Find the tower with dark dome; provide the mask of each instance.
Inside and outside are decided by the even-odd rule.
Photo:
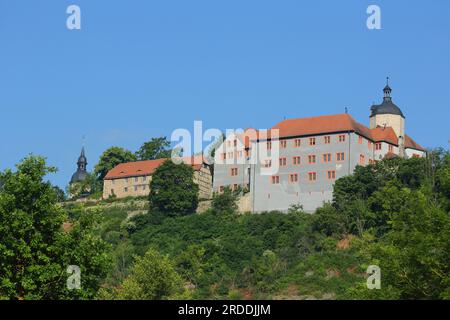
[[[70,183],[71,184],[84,181],[86,179],[87,175],[87,170],[86,172],[87,164],[88,164],[87,159],[85,155],[85,150],[83,146],[81,152],[81,153],[78,159],[77,164],[77,170],[72,176]]]
[[[377,127],[392,127],[398,139],[398,143],[400,151],[400,155],[402,156],[404,148],[405,132],[405,117],[401,110],[397,105],[393,103],[391,95],[392,91],[389,85],[389,78],[387,78],[387,83],[383,90],[384,95],[382,103],[378,105],[371,105],[370,124],[370,129],[373,129]]]

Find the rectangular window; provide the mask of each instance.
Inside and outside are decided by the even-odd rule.
[[[381,150],[382,149],[382,145],[381,142],[379,142],[375,144],[375,150]]]
[[[271,183],[274,184],[279,184],[280,182],[280,177],[278,176],[271,176]]]
[[[286,148],[287,144],[286,140],[282,140],[284,141],[280,141],[280,144],[281,148],[284,148],[282,149]]]
[[[139,178],[137,177],[135,177],[135,182],[138,182]]]
[[[393,145],[389,145],[389,152],[391,152],[391,154],[394,150],[394,146]]]
[[[316,138],[309,138],[309,142],[310,146],[315,146],[316,144]]]
[[[219,192],[222,193],[224,192],[224,186],[219,186]]]
[[[264,165],[265,168],[270,168],[272,165],[272,161],[270,160],[265,160]]]
[[[338,141],[341,142],[345,142],[346,138],[346,135],[343,134],[338,136]]]
[[[233,158],[234,154],[234,152],[228,152],[228,158],[231,159]]]
[[[221,159],[224,160],[226,160],[226,153],[222,153],[221,155]]]
[[[301,139],[295,139],[294,142],[294,147],[300,147],[301,143]]]
[[[289,178],[290,183],[294,183],[298,182],[298,174],[291,174],[290,173]]]
[[[135,192],[138,191],[138,186],[134,186],[134,190]]]
[[[233,190],[237,190],[238,188],[238,184],[234,184],[233,186]]]
[[[334,170],[329,170],[331,171],[327,171],[327,178],[330,180],[335,180],[336,178],[336,171]]]
[[[316,156],[314,155],[310,155],[309,154],[308,159],[309,164],[313,164],[316,163]]]
[[[363,137],[361,136],[359,136],[358,141],[359,144],[363,144]]]
[[[329,136],[325,136],[324,139],[324,143],[326,144],[330,144],[331,140],[331,137]]]
[[[238,174],[238,168],[231,168],[231,176],[237,176]]]
[[[142,187],[143,190],[146,190],[146,187],[148,186],[144,185]]]
[[[323,154],[323,162],[327,163],[331,162],[331,153],[327,153]]]
[[[114,195],[114,189],[111,189],[111,193],[109,194]]]
[[[317,173],[315,172],[310,172],[308,173],[309,181],[316,181],[317,179]]]
[[[266,145],[267,143],[267,150],[271,150],[272,148],[272,142],[271,141],[267,141]]]
[[[301,160],[300,156],[294,156],[293,159],[293,164],[296,165],[300,165],[301,161]]]
[[[235,148],[237,145],[237,140],[235,139],[233,143]]]
[[[147,179],[146,175],[145,177],[144,175],[142,178],[142,181],[146,181]]]
[[[282,166],[286,166],[287,162],[286,163],[286,159],[284,156],[283,158],[279,158],[279,165]]]
[[[336,154],[336,161],[341,162],[345,160],[345,154],[344,152],[340,152]]]
[[[128,192],[128,187],[125,187],[124,190],[124,192]]]

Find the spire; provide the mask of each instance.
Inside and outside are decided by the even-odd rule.
[[[85,155],[85,150],[84,146],[83,146],[79,157],[77,162],[78,170],[82,171],[86,171],[87,161],[87,159]]]
[[[384,101],[391,101],[391,94],[392,90],[389,85],[389,77],[387,77],[386,80],[386,85],[383,90],[384,94]]]

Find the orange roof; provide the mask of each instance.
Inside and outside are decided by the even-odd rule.
[[[391,127],[379,127],[372,129],[370,129],[354,120],[353,117],[348,114],[339,114],[335,115],[331,115],[294,119],[288,119],[283,121],[271,128],[274,129],[279,129],[279,138],[286,138],[290,137],[303,136],[343,132],[355,132],[375,142],[386,142],[398,146],[398,139],[394,131]],[[424,151],[425,149],[418,144],[407,135],[405,137],[405,147]]]
[[[274,129],[278,129],[280,138],[285,137],[303,136],[327,133],[335,133],[340,132],[355,131],[370,138],[370,130],[364,126],[358,123],[348,114],[339,114],[335,115],[331,115],[293,119],[288,119],[283,121],[271,128]]]
[[[377,127],[371,130],[372,140],[376,142],[386,142],[394,145],[398,145],[398,139],[396,134],[392,127]]]
[[[104,179],[107,180],[139,176],[145,176],[153,174],[156,169],[164,162],[171,159],[167,158],[163,158],[161,159],[140,161],[123,163],[116,166],[108,172]],[[203,156],[191,156],[189,157],[183,157],[182,159],[184,163],[192,166],[195,171],[199,171],[203,163]]]

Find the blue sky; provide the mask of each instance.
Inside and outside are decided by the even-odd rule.
[[[152,137],[168,135],[176,128],[193,129],[193,120],[202,120],[205,128],[267,128],[286,118],[342,113],[345,107],[360,122],[368,125],[369,105],[381,101],[386,76],[390,76],[394,102],[400,106],[406,117],[406,131],[419,143],[427,147],[448,147],[450,106],[450,0],[418,1],[347,0],[343,1],[231,0],[110,1],[100,0],[42,1],[0,0],[0,107],[1,113],[0,170],[11,167],[29,153],[44,155],[50,164],[58,167],[60,171],[49,179],[64,188],[76,168],[75,163],[80,151],[82,136],[86,135],[86,149],[91,171],[103,150],[115,144],[134,151]],[[371,3],[381,6],[382,30],[367,30],[366,25],[366,9]],[[70,31],[66,27],[66,9],[71,3],[81,7],[82,29]]]

